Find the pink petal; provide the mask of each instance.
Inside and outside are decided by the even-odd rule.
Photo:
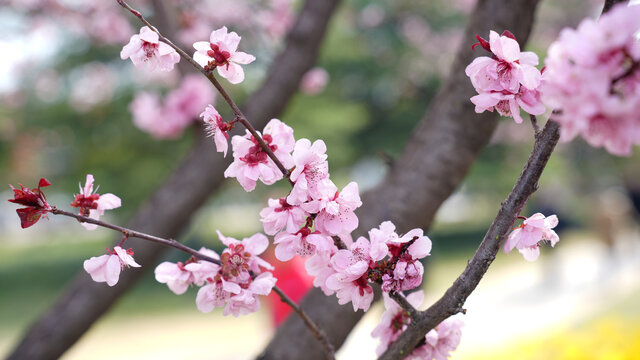
[[[244,79],[244,72],[241,66],[232,62],[227,65],[217,67],[218,72],[221,76],[227,79],[230,83],[235,84],[241,83]]]
[[[234,62],[238,64],[247,64],[251,63],[256,60],[255,56],[242,52],[236,52],[231,55],[230,60],[230,61]]]

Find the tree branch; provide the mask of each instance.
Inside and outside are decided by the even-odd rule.
[[[537,190],[538,181],[559,139],[559,125],[550,119],[544,129],[535,141],[533,149],[520,176],[505,201],[503,201],[497,215],[479,247],[463,272],[441,298],[425,311],[420,313],[417,321],[413,321],[409,327],[382,355],[379,359],[384,360],[398,359],[409,355],[420,341],[424,338],[425,334],[448,317],[460,312],[467,298],[476,287],[495,258],[501,242],[509,231],[529,197]]]
[[[106,222],[59,209],[53,207],[49,212],[55,215],[61,215],[74,218],[79,221],[93,224],[120,232],[127,238],[133,237],[145,240],[168,247],[172,247],[195,257],[218,265],[222,265],[221,261],[203,254],[198,251],[179,242],[173,239],[166,239],[140,232]],[[327,359],[331,360],[335,358],[334,353],[334,349],[324,333],[295,302],[291,299],[278,287],[274,285],[273,290],[280,297],[281,301],[285,303],[292,308],[297,315],[304,321],[308,328],[321,344],[323,345]]]
[[[279,160],[268,145],[264,141],[233,100],[226,90],[222,86],[214,75],[213,70],[207,71],[182,49],[160,33],[140,12],[132,8],[124,0],[116,0],[119,4],[137,17],[147,26],[158,35],[160,40],[166,43],[174,49],[181,57],[187,61],[205,76],[215,87],[231,108],[239,122],[246,128],[257,141],[264,152],[268,155],[291,184],[294,184],[289,178],[289,171]]]
[[[51,308],[32,324],[7,359],[33,360],[57,359],[104,313],[145,274],[145,268],[141,271],[122,273],[117,287],[107,288],[90,280],[82,270],[60,295]],[[220,157],[209,138],[199,137],[189,154],[183,159],[174,172],[152,195],[140,208],[129,223],[129,227],[166,237],[174,237],[187,225],[192,214],[202,206],[212,192],[218,188],[224,179],[223,170],[230,164],[230,159]],[[274,60],[263,83],[247,100],[243,108],[245,115],[253,120],[255,126],[264,126],[270,118],[278,117],[298,88],[300,79],[313,65],[329,21],[339,0],[314,1],[307,0],[302,8],[281,52]],[[136,261],[144,266],[152,264],[159,260],[166,249],[137,239],[131,239],[136,249]],[[309,335],[313,344],[321,351],[314,337]],[[301,338],[307,331],[300,329],[298,334]]]

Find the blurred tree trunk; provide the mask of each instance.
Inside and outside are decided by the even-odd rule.
[[[514,33],[522,45],[528,39],[533,23],[538,0],[479,0],[472,14],[464,36],[465,41],[457,54],[448,78],[432,102],[425,115],[414,131],[401,156],[395,161],[386,178],[380,185],[363,196],[363,206],[358,213],[360,225],[354,236],[364,235],[368,229],[379,226],[382,221],[392,220],[400,233],[416,227],[425,228],[429,227],[437,210],[462,181],[482,147],[487,143],[496,125],[495,115],[491,113],[475,114],[474,106],[469,100],[475,92],[464,70],[476,55],[487,56],[486,52],[479,48],[475,54],[471,49],[476,33],[486,38],[490,30],[501,32],[507,29]],[[351,303],[340,307],[335,296],[327,297],[319,289],[313,289],[302,302],[302,307],[329,335],[335,347],[339,348],[364,312],[354,312]],[[259,359],[279,360],[292,359],[323,359],[322,350],[298,318],[290,316],[280,328]]]

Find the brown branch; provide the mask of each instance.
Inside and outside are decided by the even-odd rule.
[[[509,231],[529,197],[537,190],[538,181],[559,139],[559,125],[550,119],[544,129],[535,141],[533,149],[520,176],[506,199],[501,205],[497,215],[479,247],[463,272],[441,298],[425,311],[420,313],[417,321],[413,321],[407,329],[382,355],[379,359],[384,360],[397,359],[409,355],[420,341],[424,338],[425,334],[448,317],[462,311],[462,307],[467,298],[476,287],[495,258],[501,242]]]
[[[629,1],[627,0],[605,0],[604,6],[602,12],[603,14],[607,12],[612,9],[615,5],[621,3],[625,3]]]
[[[327,359],[335,359],[334,355],[335,351],[333,346],[322,329],[320,329],[306,313],[298,306],[280,289],[274,286],[273,290],[280,296],[281,300],[290,306],[298,315],[302,319],[313,334],[322,344],[325,351],[325,355]]]
[[[406,298],[403,294],[399,292],[391,291],[388,295],[402,308],[413,321],[415,321],[420,313],[416,308],[408,302]]]
[[[179,242],[173,239],[166,239],[130,229],[99,220],[62,210],[53,207],[49,212],[55,215],[61,215],[74,218],[79,221],[93,224],[120,232],[127,238],[133,237],[153,242],[165,246],[171,247],[191,255],[199,259],[214,263],[218,265],[222,265],[221,261],[203,254],[198,251]],[[285,303],[292,308],[297,315],[301,317],[313,334],[324,347],[327,359],[331,360],[335,359],[333,347],[322,330],[315,324],[303,310],[278,287],[274,285],[273,290],[280,297],[281,301]],[[255,274],[251,274],[253,278]]]
[[[144,265],[158,262],[167,248],[134,238],[129,241],[136,245],[136,261],[144,266],[141,271],[122,272],[117,286],[112,288],[93,282],[82,269],[59,294],[51,306],[30,325],[9,355],[7,359],[32,360],[56,360],[81,337],[83,333],[123,295],[145,275],[148,268]],[[210,140],[199,135],[188,154],[176,165],[174,170],[140,207],[128,223],[129,227],[166,237],[176,237],[189,222],[192,216],[224,181],[223,171],[230,163],[232,159],[220,157]],[[331,17],[335,12],[338,0],[306,0],[298,14],[296,22],[286,40],[284,48],[273,61],[262,83],[243,105],[244,114],[258,127],[263,126],[271,119],[280,115],[294,94],[298,91],[300,79],[313,66]],[[323,354],[322,347],[308,331],[299,317],[291,316],[303,325],[296,333],[297,338],[309,339],[304,351]],[[319,321],[312,314],[308,315],[326,328],[332,324]],[[308,314],[310,308],[303,306]],[[332,342],[336,344],[332,332]]]
[[[228,93],[214,76],[212,71],[207,71],[182,49],[160,33],[140,12],[132,8],[123,0],[116,0],[118,4],[129,11],[143,22],[147,26],[158,35],[161,40],[170,46],[184,59],[192,65],[206,77],[215,87],[231,108],[239,122],[244,125],[251,134],[258,142],[264,152],[268,155],[291,184],[293,184],[289,177],[290,173],[286,168],[279,160],[270,148],[264,141],[236,104]]]
[[[117,231],[128,237],[133,237],[153,242],[165,246],[172,247],[189,254],[197,258],[220,265],[222,263],[218,260],[202,254],[196,250],[185,245],[173,239],[166,239],[112,224],[110,223],[69,212],[53,207],[49,212],[55,215],[61,215],[74,218],[81,222],[91,223],[99,226]]]
[[[530,114],[530,118],[531,124],[534,130],[534,134],[536,138],[539,134],[540,134],[541,130],[537,122],[537,117],[534,115]]]

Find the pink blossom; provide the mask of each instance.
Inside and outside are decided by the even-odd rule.
[[[302,77],[300,85],[300,90],[305,93],[311,95],[317,94],[322,92],[325,88],[329,80],[329,75],[327,71],[322,68],[317,67],[310,70]]]
[[[287,261],[292,259],[296,254],[304,257],[311,256],[319,252],[331,252],[335,246],[333,240],[328,236],[317,231],[312,233],[306,226],[294,234],[283,232],[277,234],[274,239],[274,244],[276,244],[275,253],[277,259],[281,261]]]
[[[206,313],[211,311],[216,307],[224,307],[231,297],[233,295],[238,294],[243,290],[237,283],[225,281],[223,277],[219,277],[211,283],[200,288],[196,297],[196,304],[198,309],[202,312]]]
[[[217,152],[223,152],[223,156],[226,157],[228,147],[228,143],[227,139],[229,138],[228,131],[232,127],[224,121],[217,111],[212,105],[208,105],[200,115],[202,117],[205,124],[205,129],[207,136],[214,138]]]
[[[247,131],[246,136],[233,136],[232,143],[234,162],[225,170],[224,177],[236,177],[238,181],[246,191],[251,191],[255,188],[256,182],[259,178],[264,184],[270,185],[281,179],[284,175],[270,157],[264,152],[255,138]],[[265,127],[262,137],[264,141],[282,164],[287,168],[293,167],[293,160],[291,155],[295,142],[293,135],[293,129],[288,126],[277,119],[272,119]]]
[[[169,71],[173,69],[174,65],[179,62],[180,57],[174,49],[164,42],[159,41],[159,35],[146,26],[141,28],[140,33],[132,36],[129,43],[124,46],[120,54],[122,60],[130,58],[134,65],[139,68],[146,66],[149,70],[155,70],[156,68],[162,71]]]
[[[269,294],[277,281],[270,272],[266,272],[259,275],[254,279],[252,280],[247,289],[243,289],[236,295],[230,297],[224,309],[223,314],[225,316],[230,314],[237,318],[240,315],[244,315],[258,311],[260,307],[260,302],[257,295],[261,295],[265,296]]]
[[[519,112],[521,108],[532,115],[540,115],[544,113],[546,109],[541,100],[541,96],[539,90],[529,90],[524,87],[520,87],[520,91],[516,94],[494,91],[486,92],[482,92],[478,95],[474,96],[470,99],[475,106],[476,113],[481,113],[485,111],[492,111],[495,109],[500,115],[513,118],[517,124],[524,122]]]
[[[410,318],[406,313],[387,293],[383,292],[383,300],[385,308],[385,311],[379,324],[374,329],[371,334],[372,337],[376,337],[380,339],[380,343],[376,349],[377,356],[379,356],[387,349],[389,345],[399,337],[401,333],[405,331],[410,322]],[[407,301],[416,308],[422,304],[423,298],[423,290],[418,290],[406,296]]]
[[[217,231],[219,238],[228,248],[224,250],[221,256],[223,267],[222,271],[228,274],[232,274],[237,277],[239,273],[251,271],[255,274],[262,273],[262,269],[273,270],[273,266],[258,256],[266,250],[269,244],[268,238],[264,235],[260,233],[255,234],[249,238],[245,238],[241,241],[230,237],[226,237]]]
[[[241,38],[234,32],[227,33],[227,28],[223,27],[211,33],[209,42],[202,41],[192,44],[196,50],[193,59],[206,69],[217,67],[219,74],[233,84],[238,84],[244,80],[244,72],[240,64],[249,64],[255,60],[254,56],[242,52],[236,51]]]
[[[93,188],[94,179],[93,175],[89,174],[86,177],[86,182],[84,188],[80,187],[80,193],[75,196],[74,200],[71,204],[71,206],[80,208],[80,215],[86,216],[99,221],[100,216],[104,215],[104,211],[117,208],[121,206],[121,202],[120,198],[113,194],[109,193],[101,195],[94,193]],[[80,224],[88,230],[95,230],[99,225],[83,222]]]
[[[368,283],[368,276],[369,264],[382,259],[387,253],[381,253],[375,248],[372,249],[368,240],[361,236],[355,243],[350,246],[349,250],[344,249],[339,250],[331,257],[331,264],[336,273],[329,276],[326,281],[326,287],[336,292],[340,304],[352,303],[354,310],[361,309],[367,311],[373,299],[373,290]]]
[[[313,144],[307,139],[304,138],[296,141],[292,155],[295,167],[290,175],[290,179],[295,182],[292,190],[287,198],[287,202],[294,205],[298,205],[312,199],[318,199],[322,197],[321,189],[317,188],[321,181],[329,177],[326,149],[325,143],[321,140],[316,140]]]
[[[570,141],[580,134],[591,146],[604,148],[614,155],[627,156],[631,154],[632,146],[640,144],[640,114],[637,110],[640,106],[640,44],[633,36],[640,27],[640,7],[620,4],[602,16],[598,22],[588,18],[581,22],[576,30],[568,28],[563,29],[558,39],[549,47],[548,56],[545,60],[546,69],[543,79],[542,93],[544,102],[558,111],[552,116],[554,120],[561,124],[561,141]]]
[[[328,277],[326,281],[326,287],[336,292],[340,306],[350,302],[351,301],[354,311],[361,309],[366,312],[369,308],[374,298],[373,290],[367,281],[366,274],[359,277],[355,277],[345,273],[337,273]]]
[[[166,283],[170,290],[179,295],[185,293],[190,284],[194,284],[201,286],[208,282],[206,280],[215,278],[221,267],[217,264],[202,260],[198,260],[192,257],[186,263],[178,262],[179,263],[164,262],[158,265],[154,271],[156,280],[161,283]],[[199,252],[212,258],[219,259],[219,255],[212,250],[202,247]]]
[[[285,197],[280,199],[268,199],[268,206],[260,211],[261,221],[263,222],[265,233],[269,235],[274,235],[285,228],[288,233],[294,233],[297,231],[304,225],[309,214],[300,207],[291,205],[287,201]]]
[[[472,97],[471,101],[476,105],[475,112],[480,113],[486,111],[491,111],[495,108],[501,115],[513,117],[516,122],[521,124],[520,107],[534,116],[544,113],[545,108],[540,99],[540,95],[537,89],[541,81],[541,72],[535,67],[538,63],[538,58],[536,54],[531,52],[521,52],[518,43],[510,32],[506,32],[501,36],[491,30],[489,43],[478,35],[479,45],[488,51],[492,53],[492,57],[477,57],[465,70],[466,75],[470,77],[472,83],[479,95]]]
[[[137,267],[141,266],[137,263],[136,263],[132,256],[133,252],[131,249],[125,250],[119,246],[115,246],[112,253],[109,249],[109,253],[98,257],[92,257],[89,259],[84,261],[84,270],[91,275],[94,282],[106,282],[109,286],[113,286],[118,282],[120,273],[123,268],[128,266]]]
[[[457,348],[460,342],[461,336],[461,329],[463,322],[459,315],[448,317],[425,335],[425,344],[417,348],[407,357],[407,359],[434,360],[445,360],[449,358],[451,352]],[[396,302],[389,297],[387,293],[383,293],[385,309],[380,324],[372,331],[372,336],[380,338],[380,343],[375,352],[380,355],[406,330],[411,321],[410,317],[406,313]],[[410,294],[406,297],[407,301],[416,308],[420,306],[423,300],[423,291],[417,291]]]
[[[382,290],[386,292],[394,291],[398,292],[413,289],[419,286],[422,282],[422,277],[424,272],[424,268],[420,261],[401,258],[395,265],[392,275],[386,274],[382,275]]]
[[[539,86],[541,79],[540,71],[535,68],[538,63],[538,56],[532,52],[520,52],[520,47],[513,35],[507,32],[500,36],[494,31],[490,31],[490,38],[487,49],[486,39],[485,41],[478,36],[480,43],[484,48],[492,53],[493,57],[481,57],[475,58],[471,64],[466,67],[465,72],[470,78],[474,87],[476,90],[485,91],[506,91],[512,93],[517,93],[521,85],[531,90],[535,89]]]
[[[552,229],[557,226],[558,222],[557,215],[552,215],[546,218],[542,213],[537,213],[523,221],[523,223],[512,231],[504,245],[504,253],[510,252],[513,248],[517,248],[519,252],[523,255],[526,260],[533,261],[537,259],[540,253],[539,247],[541,241],[549,241],[552,247],[559,241],[559,237]]]
[[[464,324],[461,318],[456,315],[448,318],[443,321],[433,329],[428,332],[425,337],[425,345],[418,348],[407,358],[410,359],[426,359],[445,360],[450,357],[450,353],[456,349],[460,343],[462,333],[461,328]]]
[[[319,252],[305,261],[305,269],[310,276],[314,277],[313,284],[315,287],[319,287],[327,296],[331,295],[336,292],[327,286],[326,283],[327,279],[336,272],[330,264],[332,253],[323,252]]]
[[[338,235],[351,232],[357,228],[358,224],[358,219],[354,212],[354,210],[362,205],[359,195],[358,186],[356,182],[351,182],[339,193],[336,191],[333,197],[326,199],[327,200],[316,218],[316,229],[330,235]]]
[[[175,263],[167,262],[163,262],[156,267],[154,271],[156,281],[162,283],[166,283],[170,290],[177,295],[183,294],[194,281],[193,275],[190,271],[186,270],[184,264],[181,262]]]
[[[188,261],[184,266],[185,270],[190,272],[193,277],[193,282],[195,285],[202,286],[216,277],[219,273],[221,266],[217,264],[204,260],[198,260],[194,261]],[[202,247],[197,251],[200,253],[214,259],[220,259],[220,256],[213,250]]]

